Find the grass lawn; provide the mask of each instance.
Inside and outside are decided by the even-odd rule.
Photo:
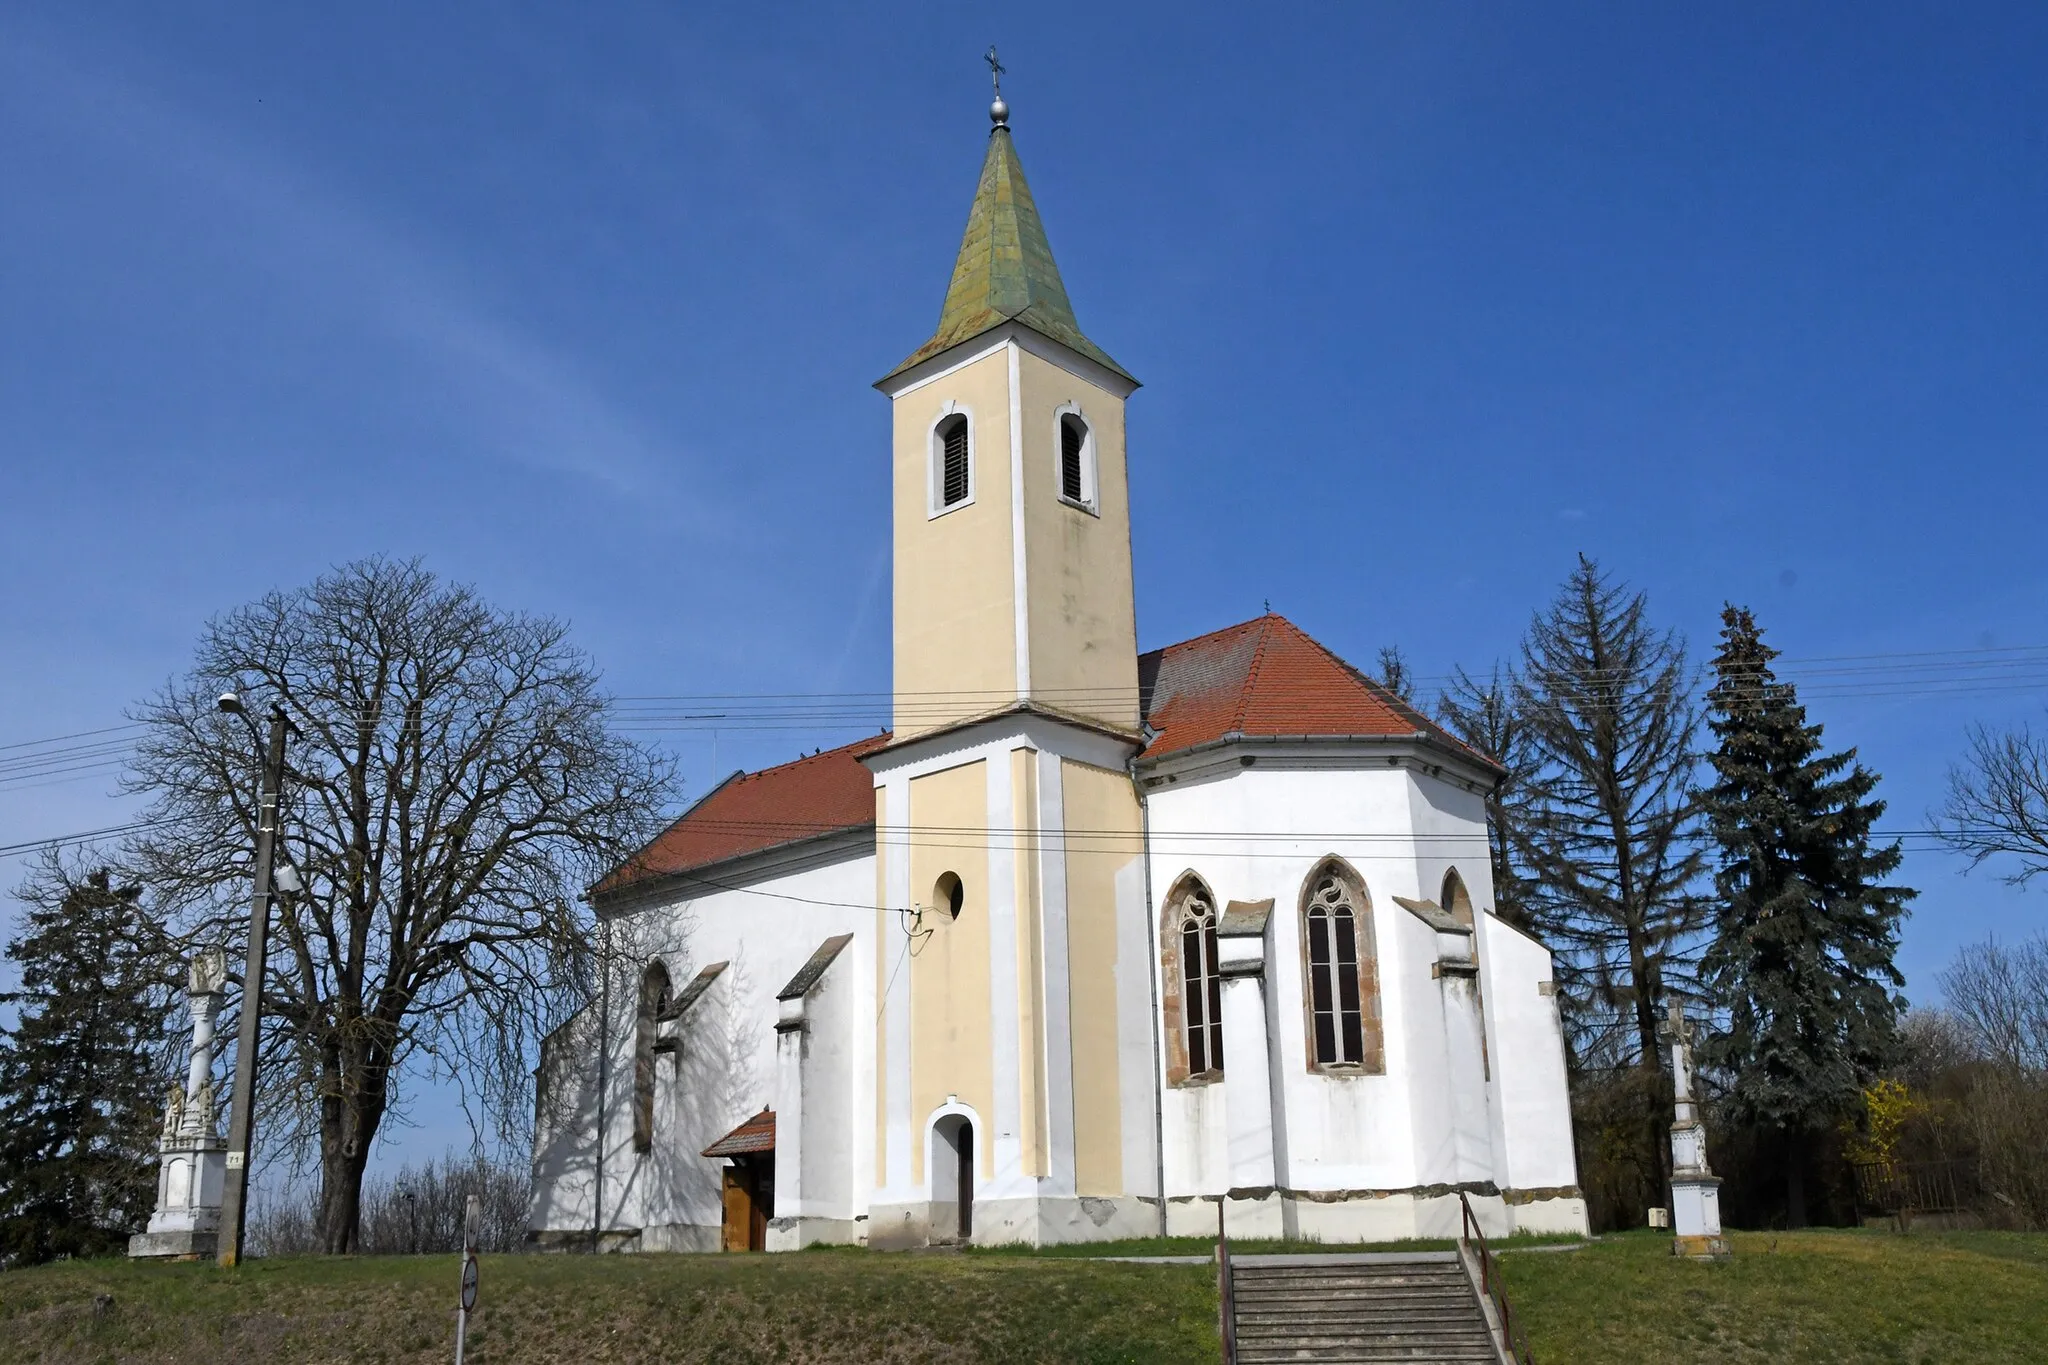
[[[1548,1365],[1659,1361],[1679,1365],[1850,1362],[2048,1362],[2048,1236],[1992,1233],[1900,1236],[1876,1231],[1823,1230],[1789,1234],[1733,1233],[1734,1259],[1721,1265],[1672,1260],[1667,1235],[1630,1232],[1569,1253],[1520,1253],[1504,1258],[1503,1280],[1538,1361]]]
[[[487,1257],[469,1360],[476,1365],[546,1362],[1216,1362],[1214,1278],[1208,1268],[1082,1261],[1069,1255],[833,1253],[765,1257]],[[1514,1251],[1504,1259],[1504,1277],[1542,1365],[1636,1365],[1640,1362],[2048,1362],[2048,1237],[2007,1234],[1916,1235],[1826,1231],[1791,1234],[1734,1234],[1736,1259],[1721,1266],[1673,1261],[1663,1236],[1628,1233],[1571,1252]],[[328,1362],[440,1362],[450,1359],[457,1264],[453,1258],[256,1261],[226,1276],[209,1267],[80,1262],[0,1275],[0,1361],[324,1365]],[[1098,1248],[1116,1254],[1200,1254],[1206,1243],[1150,1243]]]
[[[550,1362],[1182,1362],[1217,1360],[1214,1276],[1204,1268],[1095,1263],[1047,1258],[824,1252],[773,1256],[524,1256],[483,1258],[479,1309],[471,1324],[468,1360],[474,1365]],[[0,1274],[0,1362],[192,1362],[198,1365],[449,1362],[460,1263],[442,1257],[257,1260],[227,1275],[201,1265],[139,1266],[112,1261],[74,1263]],[[112,1309],[96,1316],[95,1295],[112,1294]]]

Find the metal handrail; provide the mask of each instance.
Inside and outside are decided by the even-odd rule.
[[[1225,1219],[1226,1194],[1218,1197],[1218,1225],[1217,1254],[1219,1270],[1219,1297],[1222,1331],[1222,1365],[1236,1365],[1237,1358],[1235,1322],[1233,1277]]]
[[[1525,1336],[1516,1320],[1502,1288],[1489,1246],[1465,1192],[1459,1191],[1463,1223],[1460,1241],[1467,1250],[1475,1250],[1480,1269],[1481,1287],[1494,1306],[1502,1340],[1501,1345],[1518,1365],[1535,1365]]]

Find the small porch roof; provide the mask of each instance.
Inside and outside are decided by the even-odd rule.
[[[707,1158],[740,1157],[774,1152],[776,1143],[775,1115],[772,1110],[764,1109],[703,1150],[701,1154]]]

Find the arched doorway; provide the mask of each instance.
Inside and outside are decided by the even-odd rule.
[[[930,1239],[934,1242],[971,1242],[974,1187],[974,1130],[972,1122],[963,1115],[953,1114],[941,1117],[933,1124],[928,1167],[930,1186]]]

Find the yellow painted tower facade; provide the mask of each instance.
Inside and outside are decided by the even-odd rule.
[[[875,1182],[869,1244],[908,1245],[947,1239],[1053,1241],[1154,1231],[1156,1186],[1140,812],[1126,764],[1141,746],[1124,404],[1138,383],[1079,329],[1000,104],[936,333],[877,385],[892,401],[894,581],[894,724],[891,744],[864,760],[876,777],[877,959]]]
[[[1006,124],[994,128],[937,333],[879,385],[893,401],[895,735],[901,741],[1024,703],[1134,736],[1139,726],[1124,402],[1137,383],[1079,331]]]

